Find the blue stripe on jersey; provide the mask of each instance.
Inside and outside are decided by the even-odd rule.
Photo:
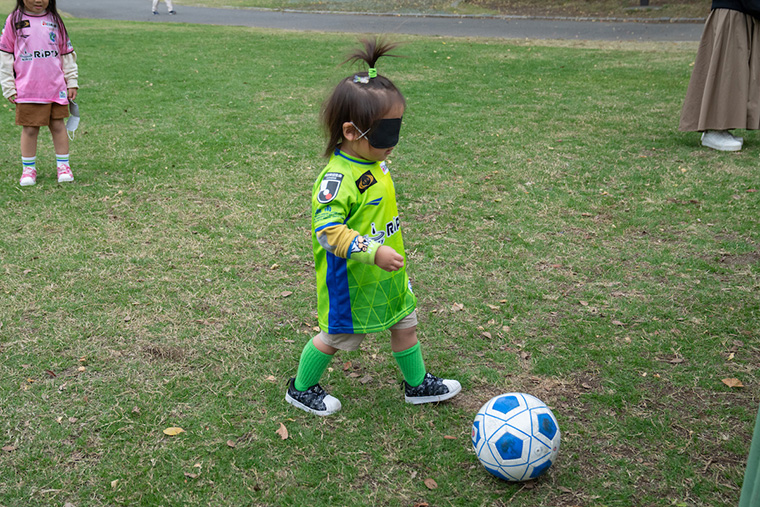
[[[379,198],[374,200],[367,203],[367,205],[372,205],[376,206],[379,205],[383,198],[381,197]]]
[[[367,161],[351,157],[338,149],[336,149],[335,154],[353,163],[361,165],[373,165],[378,162],[372,161]]]
[[[318,232],[328,227],[339,225],[343,225],[344,221],[343,223],[339,222],[333,222],[326,224],[319,227],[315,229],[315,232]]]
[[[348,282],[346,260],[326,251],[327,268],[326,279],[329,299],[328,334],[349,333],[353,333],[353,320],[351,312],[350,292]]]

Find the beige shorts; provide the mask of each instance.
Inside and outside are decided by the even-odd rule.
[[[22,126],[36,127],[43,126],[49,126],[51,120],[60,120],[69,117],[69,110],[68,106],[55,103],[38,104],[32,103],[16,103],[16,124]]]
[[[328,334],[321,330],[317,337],[324,343],[329,346],[340,350],[349,351],[356,351],[367,334]],[[401,330],[410,328],[416,326],[418,323],[417,315],[415,310],[396,324],[390,327],[391,330]]]

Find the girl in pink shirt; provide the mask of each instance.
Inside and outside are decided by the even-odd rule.
[[[20,185],[24,186],[36,184],[36,162],[37,140],[41,126],[48,126],[51,132],[57,160],[57,178],[59,183],[74,181],[69,162],[69,143],[64,120],[68,115],[68,101],[76,98],[78,86],[78,72],[75,54],[62,19],[56,10],[56,0],[17,0],[17,7],[7,18],[0,40],[0,83],[4,97],[16,105],[16,124],[22,126],[21,147],[23,169]]]

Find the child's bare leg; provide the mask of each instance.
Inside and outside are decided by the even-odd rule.
[[[37,143],[40,127],[33,127],[25,126],[22,127],[21,142],[20,144],[22,157],[29,158],[36,156],[37,147]]]
[[[417,344],[418,340],[415,326],[409,328],[397,330],[393,329],[391,331],[391,346],[393,352],[401,352],[409,349]]]
[[[52,120],[51,118],[49,127],[51,134],[56,154],[69,154],[69,142],[64,121],[63,119]]]
[[[330,355],[333,355],[339,350],[325,343],[319,338],[319,334],[313,338],[313,343],[316,348],[322,353]]]

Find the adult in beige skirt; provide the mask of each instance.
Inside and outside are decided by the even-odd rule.
[[[702,145],[723,151],[737,151],[742,148],[743,139],[732,134],[731,129],[760,130],[760,0],[715,0],[705,25],[681,114],[679,130],[702,132]]]

